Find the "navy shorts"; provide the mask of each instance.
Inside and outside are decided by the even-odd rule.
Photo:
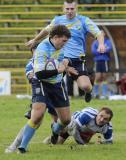
[[[94,70],[97,74],[97,72],[104,73],[108,72],[109,71],[108,68],[108,61],[100,60],[101,61],[96,61],[95,64]]]
[[[73,80],[77,80],[78,78],[79,77],[83,75],[89,76],[88,75],[88,73],[86,65],[86,61],[83,61],[79,58],[70,58],[64,57],[66,58],[70,61],[69,62],[68,66],[73,67],[77,70],[79,74],[77,75],[71,75]]]
[[[69,107],[69,102],[68,95],[66,90],[65,85],[63,81],[59,83],[53,84],[52,84],[45,82],[38,82],[38,80],[32,80],[32,103],[40,102],[41,103],[45,103],[47,106],[49,101],[53,107],[56,108],[65,107]]]
[[[57,114],[53,105],[52,106],[52,102],[48,99],[47,104],[48,113],[52,115],[57,116]]]

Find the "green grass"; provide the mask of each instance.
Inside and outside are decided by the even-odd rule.
[[[51,120],[50,115],[46,114],[42,125],[39,129],[29,145],[28,150],[30,151],[24,155],[20,155],[16,153],[10,154],[4,154],[4,150],[10,143],[16,135],[20,128],[25,124],[27,120],[23,116],[27,110],[27,106],[31,101],[26,99],[20,100],[15,98],[15,96],[9,96],[5,97],[1,96],[0,99],[0,119],[1,117],[0,124],[0,160],[31,160],[76,160],[80,158],[83,160],[125,160],[126,154],[126,127],[125,122],[126,108],[125,101],[118,101],[98,100],[94,100],[87,106],[92,106],[96,108],[99,108],[103,106],[108,106],[114,111],[114,116],[112,121],[114,130],[114,145],[100,145],[94,144],[96,140],[96,136],[91,140],[91,144],[84,146],[77,145],[72,138],[66,141],[64,145],[54,145],[56,146],[42,144],[43,139],[50,134],[50,126]],[[79,110],[88,105],[80,98],[72,98],[71,101],[71,111]]]

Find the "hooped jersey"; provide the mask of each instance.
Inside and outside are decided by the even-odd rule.
[[[84,138],[85,143],[89,142],[89,141],[94,134],[97,133],[101,133],[103,136],[106,142],[107,141],[112,141],[112,126],[111,122],[106,124],[102,126],[98,126],[96,123],[96,117],[98,113],[98,110],[95,109],[91,107],[88,107],[80,111],[75,112],[72,117],[72,122],[70,123],[74,123],[78,126],[77,127],[76,129],[80,132],[76,132],[81,135],[80,136]],[[76,135],[74,136],[75,140],[79,141],[78,136],[79,135]]]

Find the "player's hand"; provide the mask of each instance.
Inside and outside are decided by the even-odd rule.
[[[100,53],[105,53],[106,49],[105,45],[103,44],[99,44],[97,51]]]
[[[70,61],[66,58],[63,59],[63,64],[67,67],[69,62]]]
[[[64,72],[66,68],[64,64],[60,63],[57,70],[58,70],[58,73],[63,73]]]
[[[34,46],[36,43],[35,39],[31,39],[31,40],[25,43],[26,46],[30,48],[34,47]]]
[[[78,71],[73,67],[69,67],[69,65],[66,69],[66,73],[70,76],[71,75],[78,75]]]

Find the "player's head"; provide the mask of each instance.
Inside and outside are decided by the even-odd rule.
[[[64,3],[63,10],[66,15],[67,18],[70,19],[74,18],[76,16],[77,10],[77,4],[76,0],[65,0]]]
[[[113,113],[111,109],[107,107],[105,107],[101,108],[101,109],[96,117],[96,124],[100,126],[102,126],[106,124],[112,119],[113,115]]]
[[[70,32],[65,25],[57,25],[53,27],[50,32],[49,37],[51,41],[55,47],[57,49],[61,49],[66,43],[71,36],[71,33]]]

